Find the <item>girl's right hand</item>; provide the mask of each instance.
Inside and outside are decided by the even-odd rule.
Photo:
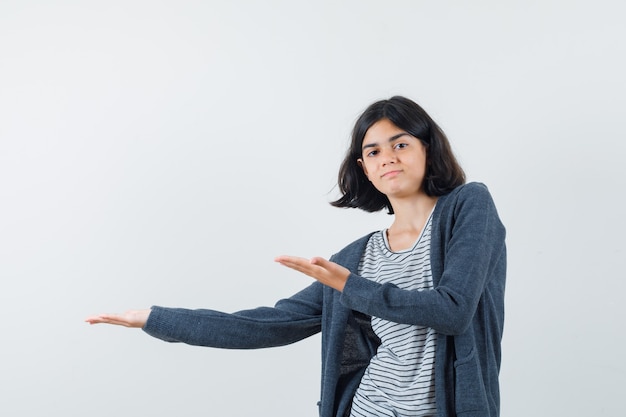
[[[142,310],[129,310],[122,314],[102,314],[89,317],[84,320],[90,324],[110,324],[123,326],[133,328],[142,328],[146,323],[152,309],[144,309]]]

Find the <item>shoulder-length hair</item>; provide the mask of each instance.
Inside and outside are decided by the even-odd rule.
[[[443,131],[425,111],[424,109],[410,99],[400,96],[395,96],[387,100],[378,101],[370,105],[357,120],[352,132],[351,144],[341,165],[338,177],[338,186],[342,195],[338,200],[329,203],[335,207],[348,208],[357,208],[370,212],[376,212],[386,208],[389,214],[393,214],[393,209],[387,197],[375,188],[367,178],[363,170],[357,161],[362,157],[362,145],[365,134],[372,125],[383,119],[387,119],[399,128],[420,140],[426,147],[427,168],[422,189],[428,196],[438,196],[445,195],[458,186],[465,183],[465,174],[454,155],[449,142]]]

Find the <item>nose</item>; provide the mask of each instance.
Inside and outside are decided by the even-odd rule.
[[[396,163],[397,159],[395,154],[392,149],[385,149],[381,151],[382,156],[381,160],[384,167],[388,164]]]

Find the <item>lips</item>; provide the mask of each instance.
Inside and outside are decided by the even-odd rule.
[[[383,178],[392,178],[398,175],[401,171],[402,170],[393,170],[385,173],[380,177]]]

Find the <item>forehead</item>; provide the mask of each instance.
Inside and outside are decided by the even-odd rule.
[[[397,126],[387,119],[381,119],[372,125],[366,132],[364,136],[362,146],[374,144],[380,144],[396,137],[400,134],[408,134],[407,132]]]

